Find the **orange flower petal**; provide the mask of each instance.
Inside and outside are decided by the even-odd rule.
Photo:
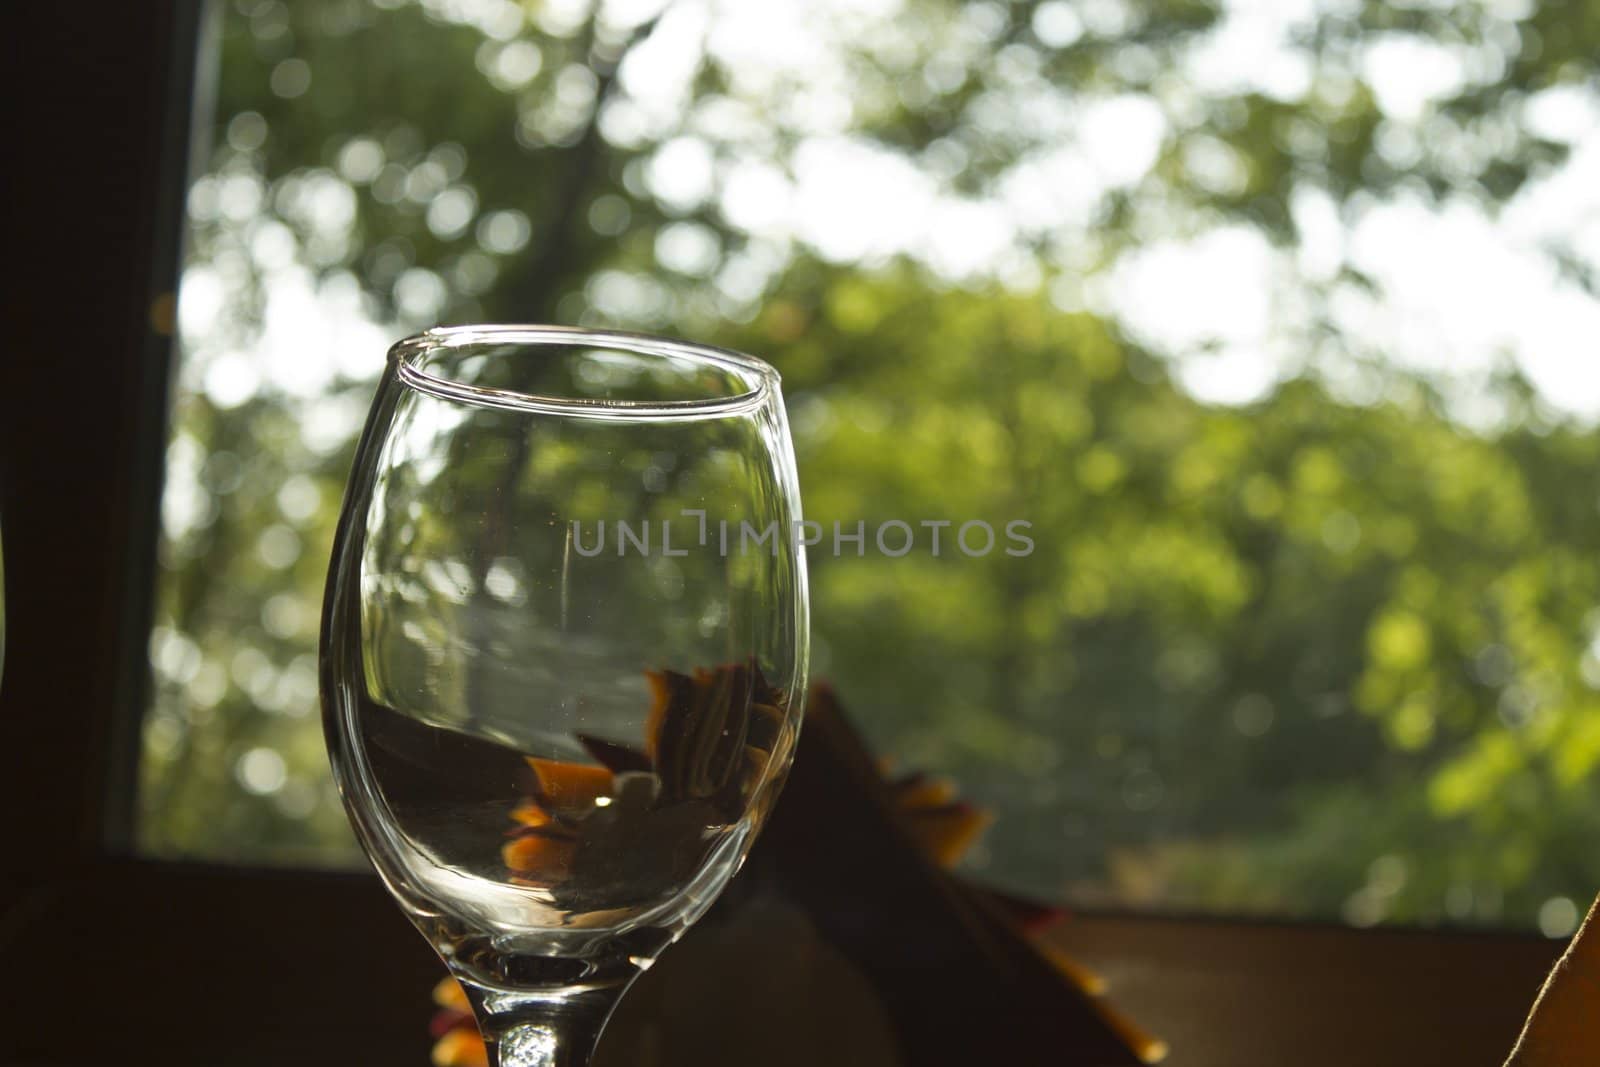
[[[457,980],[453,977],[446,977],[435,986],[432,992],[432,998],[435,1004],[440,1007],[462,1012],[470,1012],[471,1008],[464,991]]]
[[[903,810],[944,806],[954,802],[957,792],[955,784],[948,779],[919,775],[907,779],[892,786],[895,804]]]
[[[647,747],[647,754],[652,761],[659,761],[658,743],[666,715],[672,703],[674,687],[671,679],[666,671],[651,670],[645,672],[652,703],[646,720],[645,735]]]
[[[903,824],[914,840],[935,863],[946,868],[954,866],[992,822],[992,815],[968,804],[958,803],[935,808],[926,808],[904,813]]]
[[[548,826],[553,820],[551,815],[535,801],[527,800],[516,806],[511,813],[512,819],[523,826],[533,828]]]
[[[576,848],[576,842],[570,839],[542,833],[535,831],[519,837],[502,846],[502,859],[506,867],[517,873],[536,876],[538,880],[554,881],[564,877],[569,870]]]
[[[1099,997],[1105,993],[1107,986],[1103,977],[1096,972],[1082,965],[1059,949],[1047,943],[1038,943],[1034,946],[1052,965],[1088,996]]]
[[[435,1067],[488,1067],[489,1061],[486,1047],[481,1037],[475,1030],[459,1029],[446,1034],[434,1045],[431,1058]]]
[[[576,809],[591,806],[596,798],[610,795],[613,788],[613,775],[603,766],[527,757],[526,761],[538,777],[540,793],[557,809]]]

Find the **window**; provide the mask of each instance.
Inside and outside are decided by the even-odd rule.
[[[353,441],[387,342],[434,322],[553,319],[681,334],[762,354],[784,372],[809,515],[826,533],[812,553],[817,664],[885,753],[954,777],[999,815],[973,873],[1029,892],[1094,904],[1395,923],[1483,924],[1569,933],[1600,878],[1600,522],[1599,334],[1600,118],[1592,38],[1552,4],[1389,9],[1197,3],[654,3],[242,0],[219,7],[220,73],[210,150],[187,198],[192,239],[177,308],[182,344],[166,465],[150,706],[143,727],[138,830],[145,853],[257,863],[352,864],[356,856],[325,770],[315,686],[315,638],[328,545]]]

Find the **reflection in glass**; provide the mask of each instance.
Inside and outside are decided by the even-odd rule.
[[[749,357],[640,337],[524,326],[436,330],[395,346],[360,446],[340,523],[325,607],[322,671],[325,722],[335,773],[359,839],[401,904],[467,989],[500,1064],[582,1064],[620,991],[706,908],[738,866],[785,771],[798,725],[808,634],[803,555],[790,534],[800,518],[792,455],[775,373]]]

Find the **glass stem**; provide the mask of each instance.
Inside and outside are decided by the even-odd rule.
[[[626,980],[608,985],[530,990],[490,989],[463,982],[488,1051],[490,1067],[588,1067],[604,1026],[633,976]]]

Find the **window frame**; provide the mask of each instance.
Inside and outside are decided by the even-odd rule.
[[[11,197],[17,246],[30,255],[30,286],[7,297],[21,334],[0,369],[0,516],[5,544],[9,648],[0,693],[0,785],[11,846],[0,852],[0,963],[7,971],[12,1026],[0,1031],[0,1060],[35,1063],[140,1062],[145,1052],[165,1063],[423,1062],[430,986],[442,969],[371,875],[206,865],[143,858],[132,853],[140,723],[149,690],[147,662],[183,206],[195,133],[205,128],[207,26],[218,12],[199,0],[94,8],[36,4],[24,7],[12,99],[25,100],[20,141],[33,149]],[[1176,1046],[1173,1065],[1500,1063],[1562,942],[1521,933],[1349,929],[1334,925],[1086,911],[1069,918],[1049,938],[1107,976],[1113,1002]]]

